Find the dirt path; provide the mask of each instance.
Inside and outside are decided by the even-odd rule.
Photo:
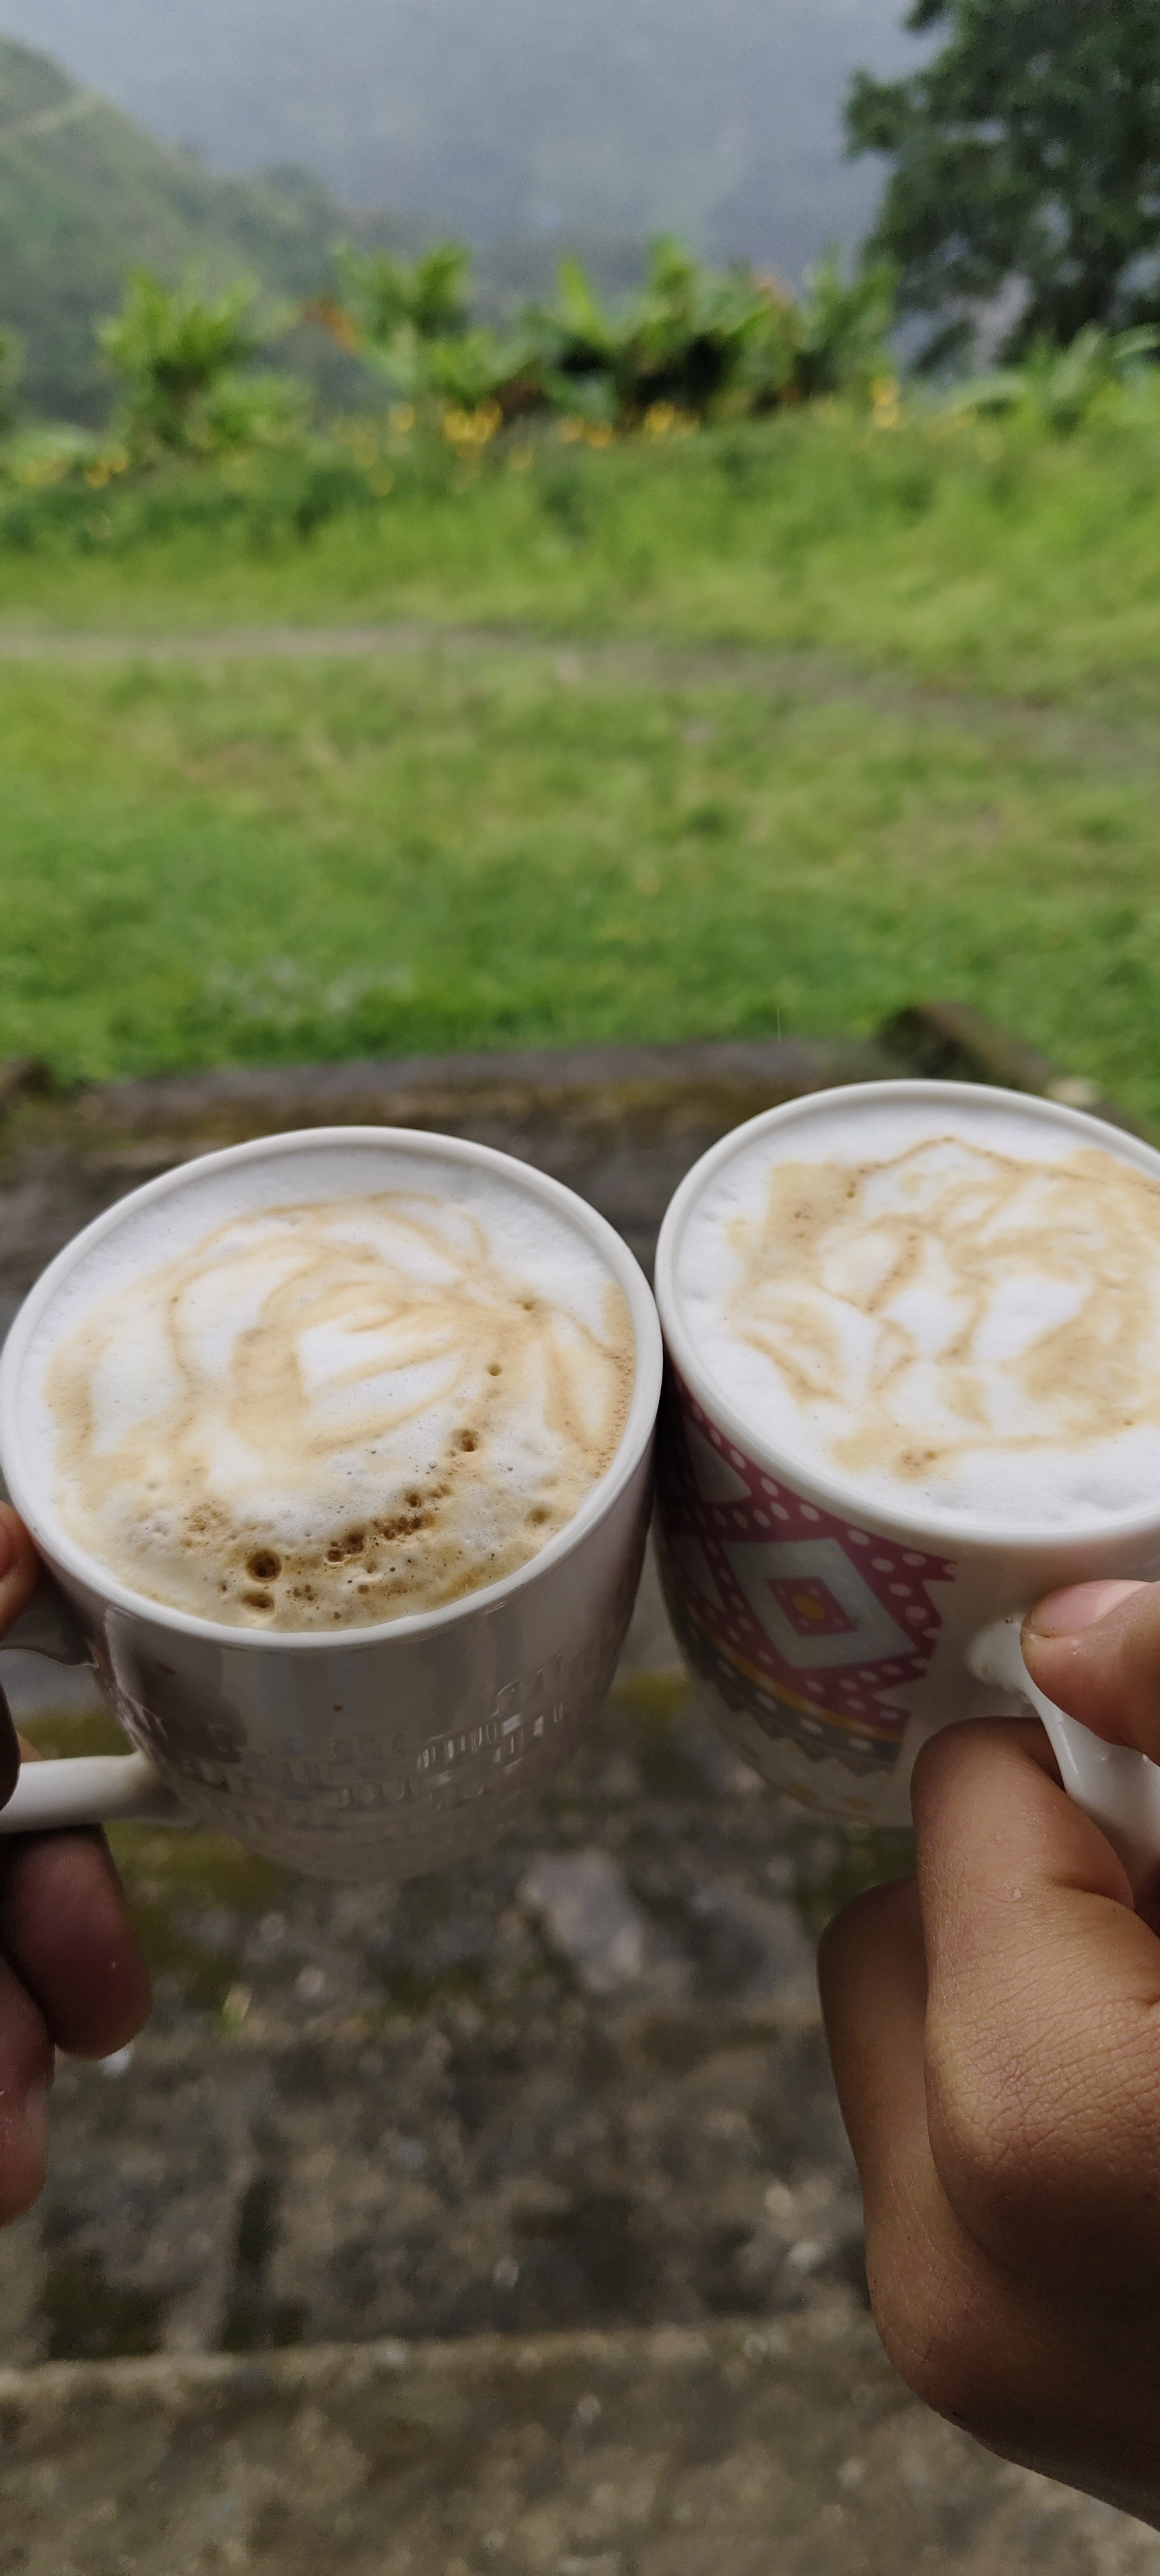
[[[286,623],[228,626],[168,634],[0,629],[0,661],[65,661],[103,664],[111,660],[140,659],[152,663],[267,660],[359,659],[374,656],[406,656],[427,649],[474,653],[497,650],[537,651],[553,649],[543,636],[519,630],[399,621],[383,624],[348,626],[297,626]]]
[[[807,648],[776,650],[739,642],[663,644],[646,637],[567,637],[516,626],[402,620],[348,625],[241,624],[171,633],[118,633],[0,627],[0,663],[98,669],[133,663],[162,668],[271,662],[284,664],[434,658],[449,664],[532,661],[564,688],[614,683],[643,690],[725,688],[818,704],[857,703],[893,716],[937,722],[979,734],[1032,737],[1039,751],[1110,760],[1115,767],[1154,768],[1160,761],[1154,710],[1136,701],[1126,705],[1110,687],[1088,693],[1081,705],[976,694],[891,670],[860,669],[825,651]]]

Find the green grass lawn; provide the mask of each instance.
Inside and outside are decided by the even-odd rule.
[[[129,637],[265,620],[339,626],[367,618],[487,622],[509,634],[359,660],[146,662],[139,650],[98,666],[47,657],[0,667],[0,1055],[35,1052],[67,1078],[203,1064],[639,1036],[865,1029],[920,992],[962,995],[1159,1119],[1160,847],[1160,423],[1141,416],[1053,446],[984,432],[882,434],[824,419],[605,455],[545,448],[531,467],[403,464],[388,499],[339,511],[308,543],[212,514],[132,525],[130,495],[92,496],[105,537],[56,536],[0,560],[0,628],[95,628]],[[638,647],[564,650],[563,638],[638,638]],[[773,649],[765,662],[713,649],[732,642]]]
[[[10,496],[0,510],[0,627],[67,626],[145,633],[265,619],[329,623],[379,617],[520,624],[554,634],[634,633],[826,650],[853,662],[971,691],[1067,700],[1100,690],[1145,711],[1160,689],[1160,369],[1156,390],[1066,440],[1009,427],[920,419],[891,432],[822,409],[655,445],[640,440],[597,454],[552,436],[468,463],[433,442],[386,441],[386,474],[325,452],[174,472],[147,489]]]

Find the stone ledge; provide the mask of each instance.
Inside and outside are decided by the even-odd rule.
[[[910,1005],[886,1021],[874,1038],[757,1038],[630,1044],[233,1068],[86,1085],[55,1097],[48,1071],[33,1057],[0,1063],[0,1117],[32,1116],[32,1134],[70,1135],[78,1150],[97,1150],[100,1139],[211,1140],[270,1132],[289,1119],[308,1125],[361,1121],[428,1125],[555,1116],[600,1124],[623,1121],[650,1134],[745,1118],[766,1106],[833,1084],[919,1074],[997,1084],[1041,1094],[1130,1128],[1133,1122],[1086,1077],[1075,1074],[964,1003],[935,999]]]
[[[248,2569],[298,2576],[655,2576],[815,2576],[834,2567],[855,2576],[1026,2576],[1049,2565],[1055,2576],[1158,2576],[1160,2538],[1106,2509],[994,2459],[913,2402],[882,2356],[867,2318],[838,2299],[826,2311],[775,2325],[720,2323],[707,2328],[334,2346],[246,2359],[194,2356],[0,2373],[5,2522],[0,2564],[25,2576],[191,2576]]]
[[[1149,1131],[1131,1118],[1088,1077],[1071,1073],[1037,1048],[990,1021],[970,1006],[953,1001],[932,1001],[907,1008],[888,1021],[879,1032],[879,1044],[902,1059],[912,1073],[944,1079],[969,1080],[1032,1093],[1095,1116],[1130,1133],[1147,1137]]]
[[[833,1083],[881,1078],[904,1068],[871,1040],[772,1038],[601,1046],[231,1068],[83,1086],[54,1104],[79,1122],[78,1143],[106,1131],[109,1135],[263,1133],[290,1116],[312,1126],[364,1116],[377,1121],[433,1124],[450,1109],[469,1117],[567,1113],[571,1106],[597,1115],[711,1113],[741,1103],[758,1107]],[[46,1096],[44,1071],[30,1058],[0,1069],[0,1109]]]
[[[874,1038],[764,1038],[459,1054],[409,1059],[227,1069],[111,1083],[55,1095],[44,1068],[31,1058],[0,1066],[0,1327],[5,1326],[34,1277],[67,1239],[114,1199],[177,1162],[243,1139],[321,1125],[384,1124],[459,1134],[513,1153],[564,1181],[602,1210],[648,1269],[665,1207],[691,1163],[722,1134],[764,1109],[826,1087],[925,1073],[1006,1085],[1088,1108],[1125,1128],[1133,1123],[1090,1084],[960,1004],[933,1000],[904,1009]]]

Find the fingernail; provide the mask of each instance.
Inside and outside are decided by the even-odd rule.
[[[1099,1623],[1123,1601],[1145,1586],[1137,1582],[1115,1579],[1105,1579],[1064,1588],[1048,1596],[1033,1607],[1025,1623],[1028,1632],[1045,1638],[1077,1634]]]

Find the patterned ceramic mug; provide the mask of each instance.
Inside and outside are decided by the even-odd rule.
[[[681,1647],[729,1740],[766,1780],[810,1811],[855,1825],[906,1825],[911,1768],[921,1743],[938,1728],[973,1715],[1039,1713],[1048,1729],[1068,1789],[1117,1844],[1137,1882],[1160,1854],[1160,1769],[1137,1754],[1106,1746],[1046,1702],[1025,1673],[1020,1643],[1021,1616],[1037,1597],[1058,1586],[1099,1576],[1160,1577],[1160,1494],[1145,1508],[1064,1531],[1014,1527],[869,1506],[820,1455],[807,1467],[758,1432],[708,1372],[680,1287],[682,1244],[691,1214],[734,1157],[760,1139],[793,1133],[795,1155],[811,1160],[811,1127],[841,1106],[856,1161],[858,1120],[880,1100],[943,1112],[951,1134],[966,1102],[1043,1123],[1045,1157],[1095,1144],[1160,1181],[1160,1155],[1135,1138],[1054,1103],[959,1084],[897,1081],[808,1096],[753,1120],[716,1145],[690,1172],[668,1210],[658,1248],[655,1286],[668,1355],[658,1451],[659,1552],[663,1586]]]

